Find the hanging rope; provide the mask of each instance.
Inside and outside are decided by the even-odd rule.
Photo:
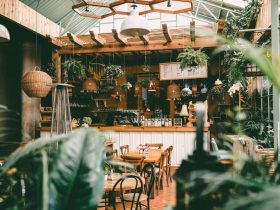
[[[40,0],[38,0],[36,7],[36,13],[35,22],[36,26],[35,31],[36,29],[35,34],[35,52],[36,62],[38,59],[38,31],[37,33],[38,28],[37,30],[38,24],[38,9],[40,2]]]

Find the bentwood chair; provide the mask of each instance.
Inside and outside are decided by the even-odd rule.
[[[126,162],[129,163],[133,165],[133,169],[136,171],[140,171],[142,170],[145,157],[141,155],[136,154],[134,155],[128,155],[130,156],[123,154],[125,155],[121,155],[121,157],[125,163]]]
[[[129,145],[124,145],[120,146],[120,151],[121,155],[125,154],[125,153],[129,152]]]
[[[165,151],[161,153],[161,156],[159,166],[155,168],[156,178],[156,182],[157,196],[158,194],[159,189],[163,189],[163,175],[165,174],[166,166],[166,161],[168,153],[168,150],[165,150]]]
[[[163,145],[164,144],[158,143],[154,143],[156,144],[150,143],[152,144],[146,143],[145,146],[146,146],[150,149],[162,149]]]
[[[112,191],[112,198],[111,198],[114,210],[119,209],[120,209],[127,210],[125,209],[136,210],[141,209],[139,200],[143,191],[143,183],[140,177],[136,175],[131,174],[120,178],[115,184]],[[126,194],[127,190],[125,189],[124,184],[126,182],[131,182],[132,187],[129,189],[130,199],[125,199]],[[119,196],[120,203],[117,203],[116,200],[117,196]]]
[[[150,163],[147,163],[143,168],[143,169],[141,172],[141,178],[142,176],[145,180],[143,193],[141,195],[139,200],[140,208],[141,209],[150,210],[150,198],[152,189],[154,185],[155,177],[155,172],[154,165]],[[133,194],[131,193],[127,194],[125,194],[124,197],[125,200],[132,200],[132,198]]]

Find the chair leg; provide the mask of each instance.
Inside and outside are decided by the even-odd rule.
[[[163,171],[162,174],[160,176],[160,181],[159,179],[160,183],[160,189],[163,189],[163,173],[164,175]]]

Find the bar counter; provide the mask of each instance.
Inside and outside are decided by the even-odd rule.
[[[123,126],[119,126],[105,127],[101,126],[99,127],[94,127],[104,132],[105,135],[108,140],[112,140],[114,143],[113,147],[117,149],[122,145],[128,144],[130,150],[136,149],[140,144],[151,143],[162,143],[164,148],[166,148],[172,144],[174,148],[172,156],[172,166],[177,166],[181,164],[182,159],[186,158],[191,155],[195,147],[195,143],[194,142],[196,134],[196,127],[141,127]],[[204,128],[204,145],[205,149],[209,149],[210,136],[208,128]],[[49,137],[50,133],[50,127],[40,127],[41,137]]]

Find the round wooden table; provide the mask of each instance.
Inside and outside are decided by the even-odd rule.
[[[115,184],[122,176],[122,175],[114,173],[111,177],[112,177],[112,180],[105,180],[104,188],[104,192],[106,192],[107,193],[112,191]],[[136,182],[135,179],[131,178],[128,178],[123,182],[122,187],[123,190],[127,190],[134,189],[135,187]],[[143,177],[139,176],[140,177],[142,182],[144,187],[145,179]],[[116,191],[120,191],[120,184],[118,184],[118,185],[115,189]],[[124,176],[130,174],[123,174],[123,177]]]

